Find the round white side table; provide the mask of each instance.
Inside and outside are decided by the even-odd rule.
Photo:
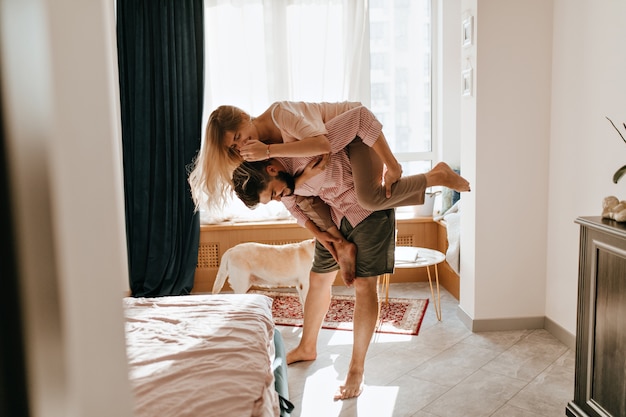
[[[418,247],[397,246],[395,250],[395,268],[418,268],[425,267],[427,270],[431,294],[437,319],[441,321],[441,312],[440,291],[437,265],[445,260],[445,255],[441,252],[433,249]],[[391,274],[384,274],[382,283],[385,293],[385,302],[388,303],[389,293],[389,287]],[[430,269],[431,266],[434,266],[437,296],[435,297]]]

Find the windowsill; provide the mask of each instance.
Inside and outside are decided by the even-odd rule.
[[[277,219],[268,220],[246,221],[224,221],[219,223],[201,224],[200,226],[201,230],[222,229],[227,229],[232,228],[232,229],[252,227],[285,227],[298,226],[296,220],[292,218],[293,219],[275,220]]]
[[[247,208],[237,199],[233,199],[224,212],[231,214],[228,216],[212,215],[205,211],[201,211],[200,218],[201,228],[208,230],[214,229],[231,228],[259,227],[278,226],[297,226],[297,222],[284,207],[280,202],[271,202],[266,205],[261,205],[253,210]],[[397,208],[395,212],[397,221],[416,223],[439,222],[440,217],[438,213],[435,217],[439,220],[435,221],[433,216],[422,217],[415,214],[420,212],[414,208],[418,206],[409,206]],[[439,223],[445,225],[445,223]]]
[[[278,220],[274,219],[270,220],[242,221],[226,221],[218,223],[205,224],[201,224],[200,227],[202,230],[233,229],[253,228],[276,227],[300,227],[294,218]],[[433,217],[417,217],[411,213],[396,213],[396,220],[401,223],[429,223],[434,221]],[[445,222],[437,221],[439,223],[445,226]]]

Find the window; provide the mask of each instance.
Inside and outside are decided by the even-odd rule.
[[[384,133],[397,158],[403,165],[404,173],[424,172],[430,168],[434,159],[431,132],[431,52],[431,8],[430,0],[396,2],[374,1],[370,2],[370,52],[372,56],[371,77],[371,109],[384,124]],[[384,66],[378,62],[385,62]]]
[[[436,159],[431,132],[431,0],[396,1],[370,0],[368,11],[364,3],[335,0],[292,0],[278,3],[259,0],[205,0],[206,89],[204,121],[213,109],[222,104],[236,105],[254,115],[260,114],[275,100],[330,101],[354,100],[362,102],[372,110],[383,124],[385,136],[406,174],[425,172],[431,168],[431,161]]]

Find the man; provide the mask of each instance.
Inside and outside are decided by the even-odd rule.
[[[356,245],[356,279],[347,285],[353,285],[355,289],[355,307],[353,315],[353,345],[352,356],[346,380],[335,395],[335,399],[345,399],[358,396],[362,390],[365,359],[378,317],[377,277],[382,274],[393,272],[395,241],[395,215],[393,209],[372,212],[359,206],[354,191],[347,155],[330,155],[336,163],[330,163],[320,177],[341,178],[345,181],[327,181],[319,190],[319,195],[331,208],[331,214],[345,238]],[[251,163],[244,163],[236,169],[233,178],[237,194],[247,205],[254,206],[259,202],[266,203],[273,199],[281,201],[295,217],[301,219],[301,213],[297,205],[297,197],[293,177],[289,172],[294,166],[293,161],[307,158],[294,158],[283,161],[276,159]],[[318,241],[310,277],[310,286],[304,309],[304,321],[303,334],[299,345],[287,354],[287,363],[316,359],[317,338],[331,299],[331,288],[339,268],[332,256]]]
[[[345,399],[358,396],[362,389],[365,359],[378,317],[377,276],[393,272],[395,243],[395,214],[392,208],[376,211],[363,208],[358,199],[349,154],[353,157],[358,153],[369,153],[369,169],[382,173],[381,161],[371,149],[379,137],[382,127],[376,120],[366,124],[358,120],[346,123],[346,118],[338,117],[326,123],[329,137],[336,138],[330,142],[332,152],[317,162],[317,157],[276,158],[255,162],[244,162],[233,173],[234,188],[239,198],[249,207],[275,200],[281,201],[301,225],[312,231],[317,239],[315,255],[310,277],[310,289],[305,303],[303,336],[298,346],[287,354],[287,363],[316,359],[317,339],[322,322],[330,304],[332,285],[339,267],[328,250],[320,242],[333,240],[316,227],[310,227],[312,222],[300,207],[301,197],[317,196],[330,207],[332,220],[348,241],[356,244],[356,279],[345,282],[348,286],[355,285],[355,307],[353,315],[353,350],[348,372],[344,385],[340,386],[335,399]],[[470,190],[467,181],[455,173],[443,162],[425,174],[421,174],[410,180],[400,180],[393,185],[393,190],[417,200],[413,204],[423,202],[426,187],[441,185],[462,191]],[[295,175],[299,175],[316,162],[323,168],[318,175],[308,176],[296,186]],[[381,203],[386,204],[384,188],[378,187]],[[357,173],[358,179],[367,176]]]

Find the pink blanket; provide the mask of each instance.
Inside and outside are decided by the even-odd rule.
[[[129,374],[135,398],[135,414],[140,417],[189,417],[251,416],[274,417],[280,414],[272,369],[274,354],[273,334],[274,328],[271,312],[271,298],[256,294],[223,294],[219,295],[197,295],[151,298],[124,298]]]

